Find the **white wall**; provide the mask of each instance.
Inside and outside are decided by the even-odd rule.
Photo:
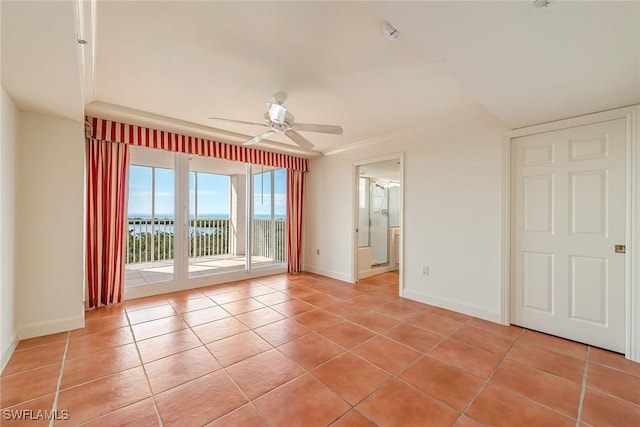
[[[21,114],[20,127],[20,143],[18,148],[16,242],[17,321],[21,339],[82,327],[84,323],[83,290],[83,214],[84,192],[84,123],[26,112]]]
[[[0,112],[1,121],[0,146],[0,202],[3,206],[0,210],[0,370],[1,372],[10,357],[17,342],[17,332],[14,307],[15,301],[14,234],[15,218],[15,198],[16,150],[18,138],[19,122],[20,113],[2,88]]]
[[[483,117],[456,124],[384,138],[360,148],[311,160],[305,197],[304,269],[348,281],[352,279],[353,265],[353,219],[354,199],[350,184],[355,183],[354,162],[404,151],[404,179],[402,186],[404,193],[404,296],[492,320],[499,321],[500,292],[502,151],[503,134],[507,129],[491,117]],[[429,266],[429,276],[421,275],[423,265]]]

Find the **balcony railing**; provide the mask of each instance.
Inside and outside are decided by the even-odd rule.
[[[128,233],[125,251],[127,264],[166,260],[174,259],[174,219],[150,219],[128,218]]]
[[[189,257],[197,257],[229,254],[229,240],[230,220],[226,219],[191,219],[189,225]]]
[[[261,256],[283,262],[285,261],[286,229],[286,223],[284,219],[278,219],[274,220],[266,219],[253,219],[253,250],[252,254],[255,256]]]
[[[128,235],[126,241],[126,263],[130,264],[169,260],[174,259],[174,246],[175,242],[174,219],[154,219],[128,218]],[[189,258],[230,254],[230,219],[191,219],[189,223]],[[280,262],[285,262],[286,228],[284,219],[253,219],[253,248],[252,255],[264,257]]]

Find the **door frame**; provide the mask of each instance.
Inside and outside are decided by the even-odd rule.
[[[359,206],[359,179],[358,168],[365,165],[392,160],[398,160],[400,169],[399,220],[400,236],[398,263],[399,278],[398,295],[403,298],[404,286],[404,235],[405,235],[404,222],[404,152],[399,152],[382,156],[356,161],[352,164],[352,235],[351,248],[352,260],[351,283],[358,283],[358,235],[357,231],[358,226]]]
[[[626,230],[627,260],[625,268],[625,310],[626,314],[625,329],[625,357],[640,363],[640,181],[640,105],[627,107],[531,126],[513,130],[504,134],[502,156],[503,173],[502,178],[502,246],[501,261],[502,267],[500,289],[500,322],[506,325],[510,324],[511,296],[511,272],[512,268],[511,251],[512,228],[511,219],[512,145],[514,138],[564,129],[618,119],[626,119]]]

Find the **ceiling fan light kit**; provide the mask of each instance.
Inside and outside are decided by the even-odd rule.
[[[285,122],[287,112],[285,107],[280,104],[274,103],[268,103],[268,119],[273,122],[280,124],[284,124]]]
[[[310,149],[314,147],[312,143],[297,131],[305,131],[330,134],[340,135],[343,131],[342,127],[335,125],[328,125],[305,123],[295,123],[295,117],[282,105],[287,96],[281,92],[274,95],[274,101],[267,104],[267,110],[264,115],[265,123],[259,123],[215,117],[209,117],[209,119],[226,121],[237,123],[268,127],[268,130],[244,142],[243,145],[254,145],[276,133],[282,133],[300,147]]]

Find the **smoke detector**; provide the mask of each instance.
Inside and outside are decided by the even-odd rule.
[[[551,2],[550,0],[534,0],[533,5],[537,8],[545,8],[549,6]]]
[[[383,33],[386,39],[391,40],[395,40],[399,38],[400,34],[397,29],[387,22],[383,27]]]

